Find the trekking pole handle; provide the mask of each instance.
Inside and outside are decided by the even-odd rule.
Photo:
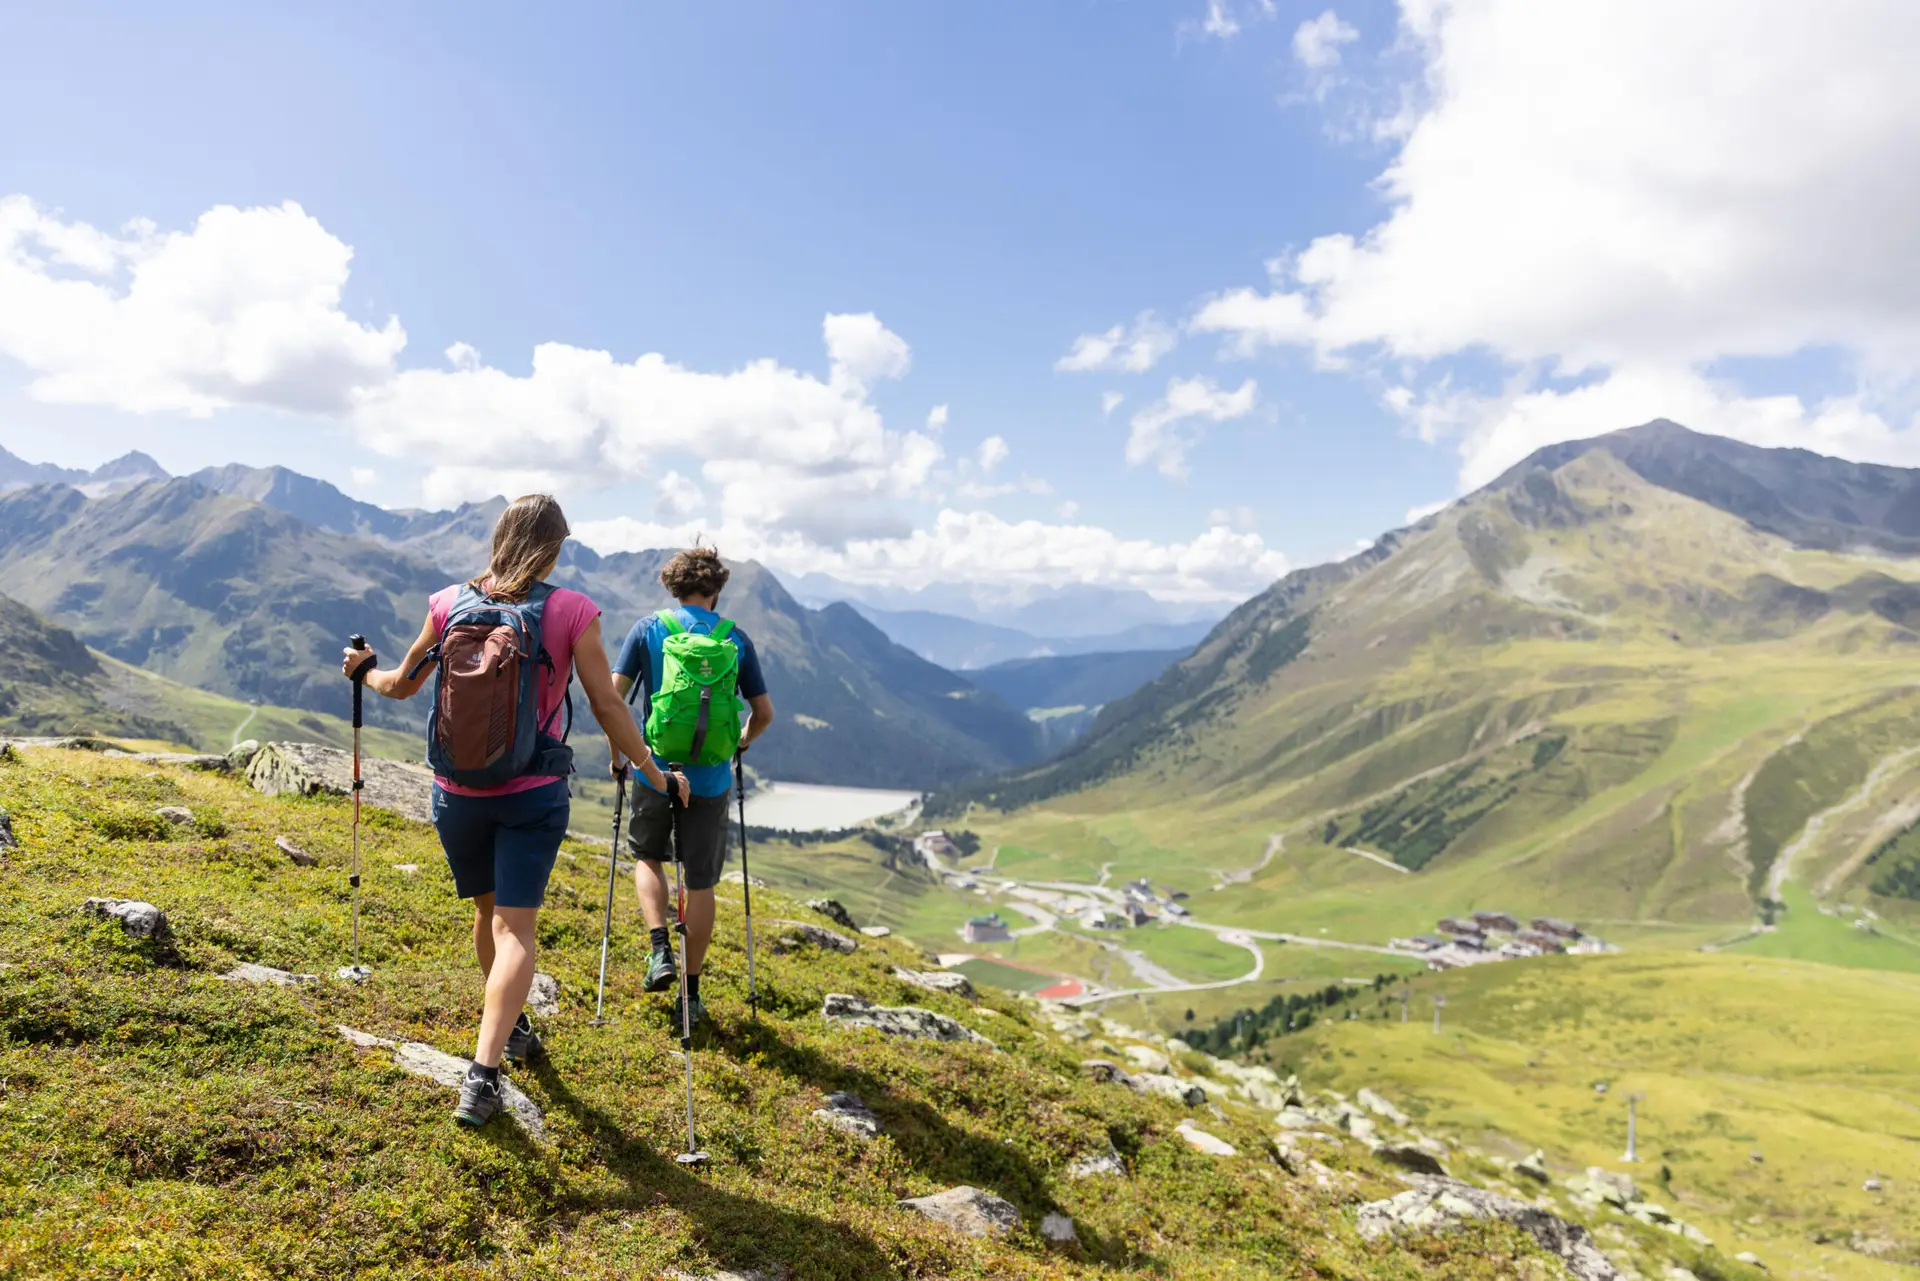
[[[354,669],[350,676],[353,688],[352,728],[359,729],[362,725],[362,703],[365,674],[377,664],[377,658],[370,654],[366,660]],[[355,650],[365,650],[367,646],[366,637],[357,633],[349,636],[349,646]]]

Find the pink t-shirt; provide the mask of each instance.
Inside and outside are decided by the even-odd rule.
[[[542,641],[554,664],[552,671],[537,674],[536,703],[540,726],[545,727],[551,722],[555,738],[565,728],[564,695],[572,675],[572,658],[576,643],[602,611],[584,594],[560,587],[551,592],[543,612]],[[467,796],[495,796],[515,793],[550,784],[554,777],[527,775],[493,788],[477,789],[460,786],[443,777],[436,777],[437,785],[448,794]],[[444,634],[450,612],[463,584],[456,584],[434,594],[429,601],[429,615],[437,634]]]

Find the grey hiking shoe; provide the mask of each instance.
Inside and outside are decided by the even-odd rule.
[[[684,1025],[690,1030],[698,1028],[709,1019],[708,1013],[701,998],[697,995],[691,997],[689,1002],[691,1017],[690,1022]],[[674,1029],[679,1030],[683,1025],[680,1004],[676,1001],[673,1010]]]
[[[645,991],[650,993],[665,991],[676,985],[678,974],[674,954],[670,948],[656,948],[651,952],[643,986]]]
[[[475,1074],[470,1071],[462,1087],[460,1102],[453,1115],[456,1122],[467,1127],[477,1129],[485,1125],[505,1107],[503,1092],[498,1082]]]
[[[543,1046],[531,1023],[529,1013],[522,1011],[506,1042],[504,1053],[506,1058],[515,1062],[527,1062],[543,1050]]]

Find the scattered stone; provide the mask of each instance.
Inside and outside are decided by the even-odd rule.
[[[1188,1121],[1182,1121],[1177,1128],[1177,1133],[1195,1150],[1207,1155],[1223,1157],[1230,1157],[1238,1155],[1237,1149],[1223,1140],[1194,1126]]]
[[[1403,1128],[1411,1124],[1410,1120],[1405,1114],[1383,1097],[1368,1088],[1362,1088],[1356,1096],[1358,1104],[1366,1110]]]
[[[0,850],[16,848],[18,844],[17,839],[14,834],[10,815],[4,810],[0,810]]]
[[[1877,1178],[1869,1178],[1863,1184],[1863,1192],[1876,1193],[1882,1190],[1882,1182]]]
[[[407,876],[412,876],[418,873],[420,869],[418,864],[410,863],[392,864],[392,869],[401,873]]]
[[[312,795],[324,793],[349,796],[352,789],[352,754],[345,750],[308,743],[274,742],[261,746],[247,765],[247,780],[256,790],[269,795],[283,794]],[[433,775],[425,766],[372,758],[362,758],[362,773],[366,785],[361,794],[362,803],[422,822],[430,822]]]
[[[95,916],[118,918],[126,936],[141,939],[165,940],[171,937],[170,923],[164,912],[154,905],[143,901],[103,898],[88,898],[83,905],[83,910]]]
[[[1192,1082],[1163,1074],[1150,1072],[1139,1075],[1136,1079],[1136,1088],[1145,1093],[1161,1096],[1191,1107],[1203,1106],[1207,1098],[1204,1088]]]
[[[1181,1038],[1170,1038],[1165,1042],[1168,1053],[1172,1055],[1182,1055],[1192,1052],[1192,1046]]]
[[[856,1094],[836,1092],[826,1095],[826,1106],[816,1110],[812,1115],[835,1127],[864,1139],[878,1137],[883,1128],[880,1121]]]
[[[1699,1281],[1698,1276],[1691,1269],[1675,1265],[1667,1268],[1664,1275],[1666,1281]]]
[[[275,839],[275,847],[299,867],[314,867],[320,861],[285,836],[280,836]]]
[[[734,884],[743,884],[748,883],[740,871],[730,871],[722,874],[720,879],[724,882]],[[750,883],[753,888],[764,888],[766,884],[761,878],[751,878]]]
[[[1575,1191],[1583,1190],[1591,1197],[1623,1209],[1629,1204],[1641,1200],[1640,1190],[1629,1176],[1608,1171],[1598,1167],[1589,1167],[1584,1178],[1584,1188],[1576,1186]]]
[[[680,1270],[670,1270],[664,1275],[672,1281],[788,1281],[792,1274],[787,1268],[777,1266],[772,1270],[761,1270],[751,1269],[741,1270],[725,1269],[704,1273],[691,1273]]]
[[[462,1088],[471,1060],[454,1056],[422,1043],[414,1042],[398,1043],[342,1026],[339,1030],[344,1038],[356,1046],[392,1051],[392,1061],[404,1070],[432,1081],[456,1092]],[[535,1104],[502,1073],[501,1088],[507,1106],[529,1136],[537,1140],[544,1140],[546,1135],[543,1116]]]
[[[1514,1165],[1513,1169],[1518,1174],[1544,1184],[1550,1182],[1550,1175],[1545,1166],[1543,1150],[1537,1150]]]
[[[1447,1177],[1448,1172],[1445,1166],[1435,1155],[1419,1145],[1410,1143],[1386,1143],[1373,1148],[1375,1155],[1384,1161],[1417,1174]]]
[[[1740,1263],[1763,1270],[1767,1270],[1765,1265],[1756,1253],[1749,1251],[1744,1251],[1735,1255],[1735,1260]]]
[[[561,988],[556,978],[546,973],[536,972],[529,991],[528,1004],[533,1013],[546,1017],[554,1017],[560,1013],[559,997]]]
[[[200,770],[207,772],[224,772],[229,768],[227,756],[218,754],[157,752],[131,753],[109,748],[102,754],[108,757],[121,759],[140,764]]]
[[[20,758],[12,742],[0,742],[0,764],[10,765],[17,764]]]
[[[1475,1219],[1495,1219],[1513,1224],[1529,1235],[1543,1248],[1557,1255],[1577,1281],[1620,1281],[1620,1274],[1597,1248],[1586,1230],[1532,1204],[1497,1195],[1450,1178],[1423,1178],[1414,1190],[1360,1207],[1356,1222],[1360,1235],[1371,1240],[1390,1234],[1438,1232]]]
[[[961,1186],[931,1196],[903,1200],[898,1204],[973,1237],[1002,1236],[1019,1225],[1019,1213],[1012,1204],[993,1194],[970,1186]]]
[[[861,928],[859,932],[863,935],[871,938],[883,939],[891,936],[891,928],[884,925],[873,925]]]
[[[1078,1180],[1104,1176],[1126,1177],[1126,1168],[1117,1151],[1109,1140],[1106,1150],[1102,1152],[1091,1152],[1071,1162],[1067,1171],[1069,1179]]]
[[[1109,1060],[1097,1059],[1090,1059],[1081,1061],[1080,1067],[1083,1073],[1093,1082],[1103,1084],[1110,1083],[1119,1084],[1138,1091],[1142,1088],[1134,1077]]]
[[[249,739],[236,744],[225,754],[226,768],[235,772],[244,772],[261,749],[259,740]]]
[[[1124,1054],[1134,1066],[1146,1072],[1165,1073],[1170,1070],[1171,1064],[1168,1056],[1143,1045],[1130,1045],[1125,1047]]]
[[[896,967],[892,971],[895,977],[911,985],[931,991],[952,995],[971,1000],[975,998],[976,993],[969,979],[963,974],[944,971],[917,971]]]
[[[1074,1222],[1070,1217],[1057,1213],[1048,1213],[1043,1217],[1040,1227],[1041,1234],[1047,1241],[1064,1244],[1077,1241],[1077,1233]]]
[[[1623,1208],[1630,1216],[1650,1225],[1663,1225],[1673,1222],[1673,1216],[1665,1207],[1656,1203],[1644,1202],[1632,1202]]]
[[[1342,1116],[1343,1128],[1351,1135],[1362,1142],[1371,1145],[1377,1141],[1377,1127],[1371,1119],[1356,1111],[1348,1110]]]
[[[857,950],[857,943],[852,939],[812,923],[786,921],[775,921],[780,930],[771,938],[769,945],[774,954],[786,954],[805,946],[816,946],[842,954],[850,954]]]
[[[825,997],[822,1013],[827,1020],[844,1026],[872,1028],[888,1036],[946,1042],[975,1042],[993,1046],[992,1042],[948,1016],[918,1007],[882,1007],[862,998],[846,994],[830,993]]]
[[[154,816],[165,822],[175,825],[180,825],[192,822],[193,815],[190,809],[180,806],[161,806],[154,811]]]
[[[833,898],[817,898],[808,900],[805,905],[811,910],[821,914],[846,930],[857,932],[857,927],[850,914],[844,906]]]
[[[319,976],[314,974],[295,973],[253,963],[243,963],[233,969],[216,976],[224,981],[283,986],[296,986],[320,982]]]
[[[1671,1231],[1689,1241],[1704,1248],[1711,1248],[1714,1244],[1713,1239],[1698,1228],[1691,1224],[1675,1220],[1667,1225],[1667,1230]]]
[[[1276,1115],[1277,1122],[1284,1131],[1301,1131],[1319,1128],[1322,1122],[1312,1114],[1296,1106],[1285,1106]]]

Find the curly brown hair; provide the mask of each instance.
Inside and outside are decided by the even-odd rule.
[[[677,601],[691,597],[717,597],[730,578],[730,572],[715,548],[696,546],[679,552],[672,557],[660,573],[660,582]]]

